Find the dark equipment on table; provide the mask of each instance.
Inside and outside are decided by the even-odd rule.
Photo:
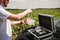
[[[60,39],[60,19],[58,19],[55,21],[56,33],[55,31],[54,36]]]

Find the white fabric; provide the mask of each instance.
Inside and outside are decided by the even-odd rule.
[[[10,13],[7,11],[0,5],[0,40],[12,40],[12,34],[11,25],[9,19],[6,19],[9,17]]]

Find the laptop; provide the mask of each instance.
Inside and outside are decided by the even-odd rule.
[[[46,14],[39,14],[38,17],[39,22],[39,26],[36,27],[28,30],[28,32],[38,39],[40,40],[41,39],[46,39],[46,40],[50,38],[52,37],[53,36],[53,32],[55,32],[56,28],[54,26],[54,16]],[[49,38],[48,38],[48,37],[49,37]]]

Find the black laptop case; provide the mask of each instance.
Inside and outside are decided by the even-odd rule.
[[[53,32],[55,32],[56,28],[55,30],[54,23],[54,17],[52,15],[40,14],[38,16],[39,22],[39,26],[36,27],[28,30],[29,33],[33,35],[36,39],[37,40],[45,40],[49,39],[53,37]]]

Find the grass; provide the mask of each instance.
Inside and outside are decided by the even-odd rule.
[[[54,15],[54,19],[56,20],[56,19],[60,18],[60,9],[33,9],[32,15],[31,13],[29,16],[28,15],[23,18],[24,19],[28,18],[29,17],[32,18],[37,22],[34,24],[39,25],[38,22],[38,14],[43,13],[43,14],[47,14]],[[16,40],[15,39],[20,31],[24,30],[25,29],[33,26],[32,24],[32,26],[20,24],[16,25],[12,27],[13,32],[12,30],[13,33],[12,40]],[[9,12],[16,14],[24,11],[24,9],[8,9]]]

